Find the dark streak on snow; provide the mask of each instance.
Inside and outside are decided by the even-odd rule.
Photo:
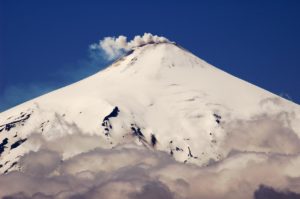
[[[219,115],[215,113],[212,115],[215,117],[215,121],[219,124],[220,124],[222,117]]]
[[[5,129],[6,131],[10,131],[10,129],[15,127],[17,125],[13,123],[10,123],[5,125]]]
[[[105,132],[105,135],[108,136],[109,134],[110,129],[112,129],[112,126],[110,122],[110,118],[115,117],[117,117],[119,112],[120,112],[119,108],[116,106],[109,115],[105,116],[102,123],[102,126],[106,128],[104,128]]]
[[[154,134],[151,134],[151,143],[154,148],[157,143],[157,139]]]
[[[176,147],[175,150],[177,151],[181,151],[182,152],[184,150],[178,147]]]
[[[173,150],[171,148],[170,153],[170,155],[173,156],[174,154]]]
[[[4,151],[4,148],[5,150],[6,146],[4,146],[8,144],[8,138],[4,138],[6,139],[3,139],[2,143],[0,145],[0,157],[1,155]]]
[[[11,166],[6,170],[5,169],[4,174],[6,173],[12,168],[18,164],[18,162],[13,162]]]
[[[188,152],[189,150],[188,157],[193,157],[193,155],[192,155],[190,147],[188,147]]]
[[[17,126],[16,125],[16,124],[21,123],[21,124],[26,121],[26,120],[30,118],[31,114],[27,114],[26,116],[26,114],[22,114],[21,117],[20,117],[16,120],[12,122],[6,124],[0,125],[0,128],[5,127],[3,128],[7,131],[11,131],[9,130],[11,129]],[[1,132],[3,130],[2,128]]]
[[[17,147],[26,141],[28,139],[24,138],[26,139],[21,139],[17,141],[11,145],[11,149],[13,149]]]
[[[142,133],[140,128],[136,125],[135,124],[131,124],[131,128],[132,132],[133,135],[138,137],[140,140],[143,139],[144,139],[144,137],[143,133]]]

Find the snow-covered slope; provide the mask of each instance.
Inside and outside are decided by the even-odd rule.
[[[278,153],[290,154],[298,150],[297,143],[290,148],[273,147],[272,143],[291,143],[294,137],[298,139],[300,135],[300,106],[224,72],[200,59],[188,51],[173,43],[165,42],[144,45],[136,48],[104,70],[85,79],[22,104],[0,114],[0,173],[5,173],[19,169],[19,158],[29,151],[37,151],[41,146],[40,142],[36,142],[36,136],[50,142],[54,142],[67,134],[84,134],[92,137],[96,135],[98,140],[91,141],[89,146],[77,146],[63,152],[63,158],[67,159],[78,153],[90,150],[95,146],[100,146],[108,149],[124,143],[133,143],[144,146],[150,150],[166,151],[178,161],[200,165],[206,165],[224,158],[234,149],[262,152],[268,152],[273,149]],[[227,139],[235,129],[234,124],[245,121],[252,121],[256,118],[261,118],[266,115],[272,115],[275,119],[283,118],[283,126],[288,126],[292,132],[291,140],[281,140],[280,133],[277,139],[266,147],[254,141],[254,137],[261,138],[264,143],[269,142],[260,137],[260,130],[241,138],[252,142],[248,145],[241,146]]]

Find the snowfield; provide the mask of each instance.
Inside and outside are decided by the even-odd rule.
[[[300,155],[300,106],[233,76],[211,65],[174,43],[164,40],[137,46],[104,70],[76,83],[31,100],[0,114],[0,192],[0,197],[8,196],[18,198],[167,198],[245,198],[262,199],[261,193],[268,191],[276,196],[300,198]]]

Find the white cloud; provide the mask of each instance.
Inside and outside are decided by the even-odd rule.
[[[283,154],[300,154],[300,140],[296,132],[288,125],[291,115],[291,114],[281,112],[281,113],[273,115],[261,115],[255,116],[249,120],[239,120],[230,122],[224,126],[227,131],[227,135],[225,140],[222,145],[222,149],[229,152],[233,150],[249,151],[256,152],[272,153]]]
[[[221,147],[228,152],[222,161],[212,163],[207,166],[199,166],[177,162],[166,152],[150,150],[144,147],[129,143],[111,148],[103,148],[104,138],[100,136],[83,134],[75,124],[69,124],[68,129],[72,129],[73,134],[65,134],[47,141],[43,138],[43,134],[33,134],[24,144],[40,147],[27,154],[18,161],[22,171],[14,171],[0,176],[0,198],[43,198],[72,199],[79,198],[148,199],[152,198],[161,199],[194,199],[198,198],[215,199],[245,199],[280,198],[285,199],[299,197],[300,187],[300,156],[299,139],[288,125],[289,115],[282,118],[282,114],[256,116],[246,121],[234,121],[227,124],[228,136]]]
[[[144,33],[144,35],[142,36],[138,35],[134,37],[131,41],[127,41],[127,37],[122,35],[121,35],[117,37],[106,37],[102,40],[101,40],[97,43],[90,45],[90,49],[94,51],[100,50],[98,51],[103,52],[104,52],[104,57],[108,60],[112,60],[117,58],[124,54],[126,52],[132,49],[145,44],[154,43],[158,43],[169,42],[169,40],[164,37],[153,35],[150,33]]]
[[[224,199],[228,198],[235,199],[252,199],[254,194],[262,184],[272,187],[279,192],[288,189],[295,192],[300,192],[300,178],[290,175],[291,171],[297,170],[300,162],[300,155],[284,155],[248,152],[238,152],[230,155],[222,161],[206,167],[202,167],[176,162],[169,154],[131,145],[121,145],[112,149],[97,148],[74,156],[68,159],[61,159],[62,155],[60,150],[52,151],[45,149],[35,152],[31,152],[24,156],[20,162],[23,171],[9,173],[0,177],[0,197],[10,196],[6,198],[107,198],[118,199],[122,198],[157,199],[194,199],[198,198],[215,199]],[[74,145],[81,140],[73,139],[71,135],[65,135]],[[57,143],[53,142],[46,146],[54,150]]]

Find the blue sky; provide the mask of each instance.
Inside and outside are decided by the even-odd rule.
[[[221,69],[279,95],[283,95],[300,104],[300,94],[299,90],[300,80],[300,1],[294,0],[259,0],[245,1],[241,0],[179,1],[160,1],[156,0],[148,1],[130,1],[54,0],[39,1],[35,0],[20,1],[16,0],[0,0],[0,112],[27,100],[81,79],[102,69],[107,63],[103,60],[95,60],[91,58],[88,46],[106,36],[117,36],[121,34],[129,37],[146,32],[164,36],[188,49],[198,56]]]

